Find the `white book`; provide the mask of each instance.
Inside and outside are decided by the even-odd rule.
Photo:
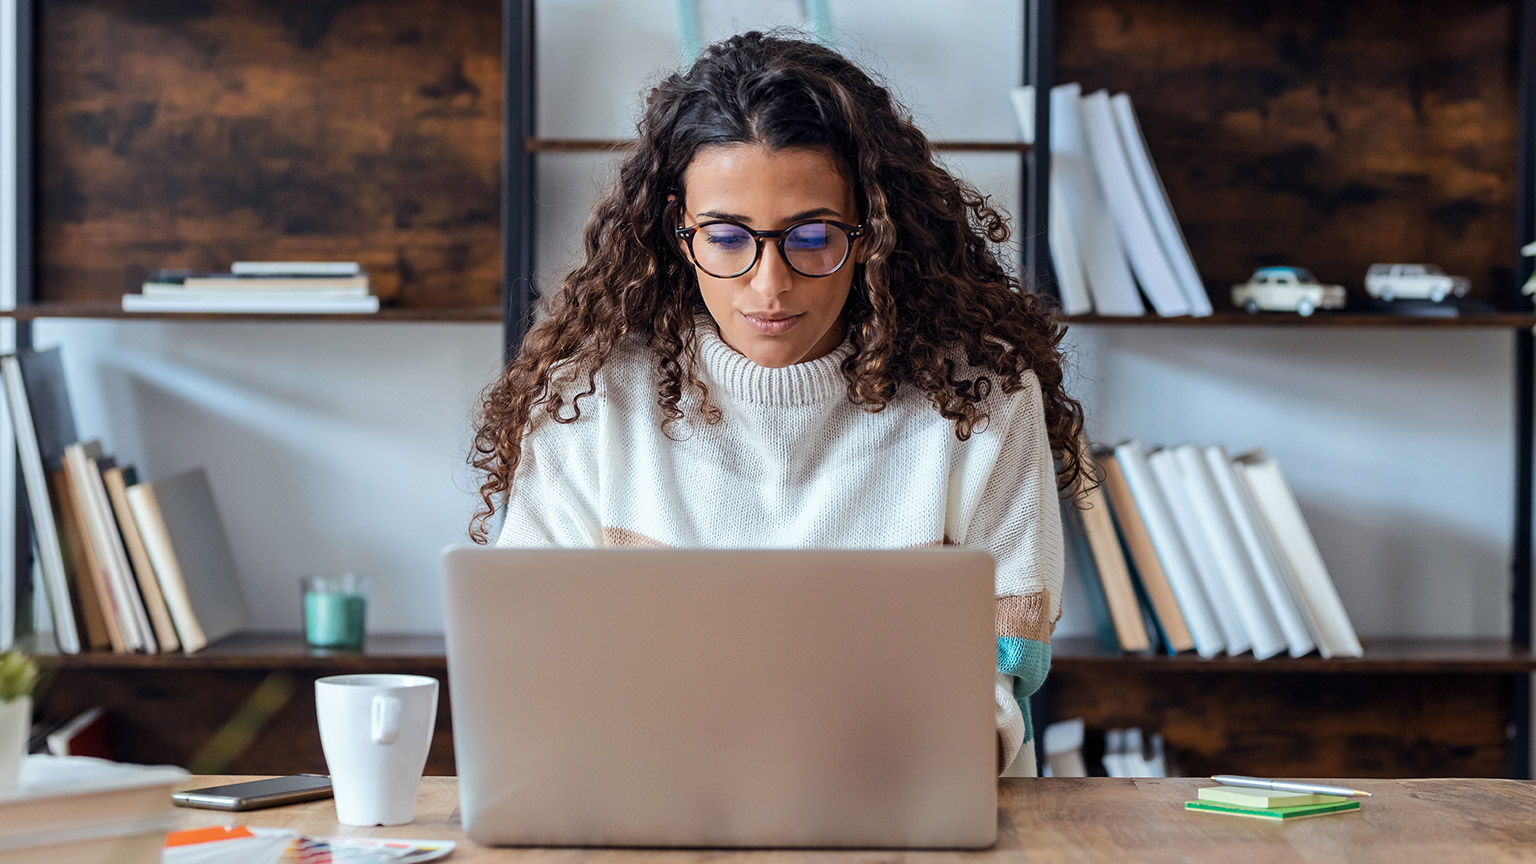
[[[1268,603],[1237,532],[1233,518],[1207,465],[1203,449],[1197,445],[1187,444],[1172,451],[1182,472],[1193,513],[1199,522],[1221,579],[1251,642],[1255,659],[1266,659],[1287,650],[1288,643]]]
[[[148,296],[181,296],[204,293],[239,293],[245,295],[297,294],[306,297],[344,297],[365,296],[370,293],[370,284],[367,276],[339,277],[292,277],[215,276],[211,277],[188,277],[179,281],[146,281],[142,287],[142,293]]]
[[[50,500],[46,475],[19,363],[14,356],[0,356],[0,373],[7,399],[10,417],[15,429],[23,484],[27,495],[44,589],[47,593],[52,616],[54,636],[61,653],[76,654],[81,650],[79,633],[72,611],[62,550]]]
[[[1156,233],[1190,308],[1191,315],[1202,317],[1211,315],[1213,311],[1210,301],[1172,207],[1171,202],[1153,163],[1147,143],[1127,94],[1119,93],[1111,97],[1111,104],[1127,156]]]
[[[1051,164],[1048,209],[1048,240],[1054,272],[1063,313],[1067,315],[1085,315],[1093,311],[1081,255],[1074,230],[1066,212],[1059,165],[1053,157]],[[1035,140],[1034,125],[1035,89],[1031,84],[1012,88],[1010,95],[1020,130],[1022,142],[1033,144]]]
[[[1059,178],[1065,221],[1051,216],[1052,225],[1059,221],[1073,232],[1094,310],[1103,316],[1144,316],[1146,309],[1137,291],[1125,250],[1109,213],[1105,197],[1088,151],[1079,106],[1081,91],[1078,84],[1063,84],[1051,89],[1050,124],[1050,145],[1053,186]]]
[[[65,455],[88,535],[85,541],[91,544],[108,585],[112,605],[127,651],[159,652],[142,598],[136,585],[105,489],[98,461],[105,456],[98,440],[67,445]]]
[[[380,300],[375,296],[331,297],[294,292],[249,294],[229,292],[186,292],[173,296],[148,296],[141,294],[123,294],[123,308],[125,312],[145,313],[168,312],[203,312],[277,314],[364,314],[378,312]]]
[[[1244,550],[1285,639],[1290,657],[1301,657],[1313,651],[1316,646],[1305,619],[1298,607],[1283,560],[1277,560],[1274,544],[1267,536],[1267,528],[1251,502],[1245,485],[1224,449],[1217,444],[1205,448],[1206,462],[1231,516]]]
[[[278,275],[301,276],[351,276],[360,274],[362,270],[359,262],[271,261],[243,261],[232,264],[231,273],[242,276],[263,276]]]
[[[1171,451],[1159,450],[1147,455],[1148,463],[1165,497],[1174,525],[1184,543],[1195,572],[1206,594],[1226,643],[1227,654],[1235,656],[1249,651],[1252,646],[1251,637],[1238,614],[1235,602],[1221,577],[1213,554],[1190,502],[1182,470]]]
[[[1302,621],[1313,645],[1324,659],[1334,656],[1321,621],[1306,595],[1291,563],[1261,506],[1242,462],[1244,458],[1254,458],[1263,451],[1255,451],[1228,460],[1232,467],[1232,475],[1239,492],[1253,517],[1256,532]]]
[[[1244,473],[1256,500],[1295,576],[1300,592],[1316,618],[1320,631],[1319,649],[1326,656],[1362,656],[1363,649],[1296,500],[1277,463],[1260,449],[1237,457],[1236,463]]]
[[[1054,171],[1049,192],[1048,240],[1054,272],[1064,315],[1088,315],[1094,311],[1089,291],[1081,251],[1067,215],[1064,196]]]
[[[1225,640],[1200,583],[1141,445],[1135,441],[1128,441],[1115,447],[1115,455],[1133,499],[1153,544],[1191,635],[1197,654],[1209,658],[1225,650]]]
[[[1133,175],[1110,104],[1108,92],[1103,90],[1081,97],[1080,108],[1089,151],[1103,189],[1113,223],[1123,242],[1137,281],[1158,315],[1165,317],[1188,315],[1191,310],[1154,229],[1145,203]]]

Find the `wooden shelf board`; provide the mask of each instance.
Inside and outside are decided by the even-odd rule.
[[[1297,315],[1273,313],[1220,312],[1206,317],[1162,317],[1151,314],[1131,317],[1089,315],[1068,316],[1063,319],[1071,326],[1154,326],[1372,328],[1518,329],[1536,327],[1536,312],[1506,312],[1448,317],[1431,317],[1369,313],[1316,314],[1305,317]]]
[[[1057,638],[1052,644],[1052,669],[1069,667],[1082,672],[1097,666],[1133,666],[1158,671],[1239,673],[1266,672],[1356,673],[1485,674],[1536,672],[1536,654],[1502,639],[1445,639],[1383,638],[1363,640],[1364,657],[1324,659],[1316,653],[1295,659],[1284,655],[1257,661],[1251,653],[1234,657],[1222,655],[1204,660],[1191,651],[1175,655],[1130,655],[1103,649],[1092,637]]]
[[[1365,640],[1365,657],[1324,659],[1315,653],[1301,658],[1281,656],[1258,661],[1250,654],[1202,659],[1190,651],[1176,656],[1128,655],[1101,649],[1091,637],[1065,637],[1053,641],[1053,668],[1084,670],[1097,666],[1131,666],[1164,671],[1241,673],[1260,672],[1367,673],[1468,673],[1487,674],[1536,672],[1536,654],[1497,639],[1423,639],[1387,638]],[[180,669],[316,669],[332,672],[395,670],[441,673],[446,669],[444,638],[440,635],[370,634],[363,652],[331,651],[306,647],[299,633],[252,632],[232,635],[194,654],[116,654],[108,652],[45,656],[45,662],[63,668]]]
[[[253,632],[231,635],[193,654],[179,652],[166,654],[119,654],[108,652],[92,652],[73,655],[39,655],[39,662],[62,669],[230,669],[273,669],[318,670],[333,673],[393,671],[442,674],[446,672],[445,641],[441,635],[380,634],[368,636],[363,651],[341,651],[311,648],[305,645],[301,633]]]
[[[501,310],[497,307],[449,308],[417,307],[413,308],[385,307],[374,313],[362,314],[250,313],[126,313],[117,305],[95,304],[32,304],[18,307],[12,310],[0,310],[0,318],[10,318],[18,320],[61,319],[153,320],[266,322],[392,322],[501,323]]]
[[[525,151],[530,152],[607,152],[624,150],[634,143],[632,139],[573,139],[531,138],[525,140]],[[979,152],[1028,153],[1031,148],[1031,144],[1015,141],[990,141],[959,140],[955,141],[931,141],[934,150],[950,152]]]

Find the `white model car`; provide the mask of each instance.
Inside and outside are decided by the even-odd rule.
[[[1346,305],[1346,293],[1342,286],[1320,284],[1306,269],[1293,267],[1265,267],[1255,270],[1249,281],[1232,287],[1231,298],[1233,305],[1254,313],[1265,311],[1293,311],[1302,316],[1307,316],[1317,309],[1340,309]]]
[[[1426,299],[1438,303],[1449,297],[1460,297],[1465,295],[1470,285],[1468,278],[1447,275],[1436,265],[1399,263],[1395,264],[1375,264],[1370,267],[1365,278],[1365,289],[1371,297],[1390,302],[1399,299]]]

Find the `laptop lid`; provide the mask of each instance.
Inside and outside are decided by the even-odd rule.
[[[527,549],[453,547],[443,553],[448,674],[462,816],[467,836],[484,845],[596,845],[734,847],[985,847],[997,836],[993,560],[984,552],[951,548],[892,551],[811,550]]]

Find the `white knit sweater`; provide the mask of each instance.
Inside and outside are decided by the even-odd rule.
[[[525,440],[498,546],[597,546],[897,548],[952,543],[984,549],[995,557],[998,637],[997,722],[1009,775],[1035,773],[1026,698],[1041,685],[1049,665],[1049,637],[1060,610],[1064,546],[1039,382],[1029,373],[1014,395],[995,385],[985,407],[991,416],[964,442],[918,389],[905,384],[885,410],[873,414],[850,402],[839,365],[853,351],[848,342],[823,358],[783,368],[760,367],[722,342],[709,319],[700,319],[700,374],[723,421],[708,426],[691,395],[681,403],[687,415],[663,434],[655,393],[655,362],[643,346],[628,343],[598,371],[596,394],[581,401],[581,418],[572,423],[539,422]]]

